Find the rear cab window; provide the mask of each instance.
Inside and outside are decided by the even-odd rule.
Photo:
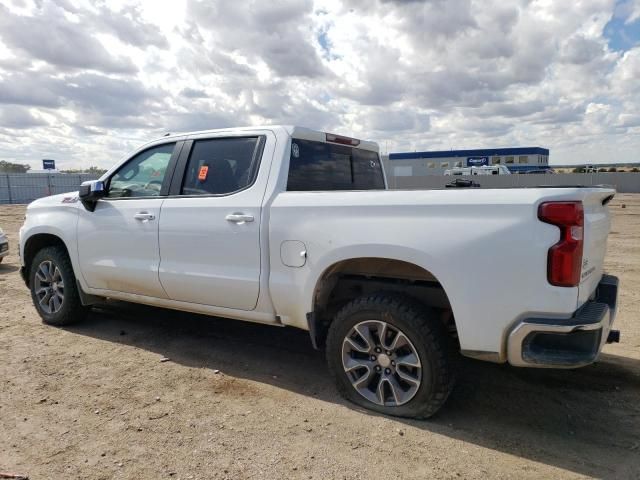
[[[344,145],[292,138],[290,161],[287,191],[363,190],[385,190],[385,185],[381,163],[377,152]]]

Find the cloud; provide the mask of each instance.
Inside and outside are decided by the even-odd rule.
[[[399,132],[410,131],[425,133],[429,131],[430,127],[430,119],[429,115],[423,114],[418,114],[401,110],[392,110],[376,108],[368,113],[365,120],[367,129],[377,132],[391,132],[394,134]]]
[[[404,30],[409,32],[416,45],[423,47],[433,39],[444,40],[456,37],[464,32],[479,27],[472,13],[472,4],[470,0],[442,0],[420,1],[390,0],[381,0],[381,8],[394,7],[391,15],[396,17],[398,25]]]
[[[126,6],[118,11],[114,11],[105,6],[101,6],[94,15],[87,14],[83,15],[98,28],[116,35],[122,42],[142,48],[150,46],[154,46],[163,49],[167,49],[169,45],[167,38],[159,29],[156,25],[144,21],[142,12],[140,6]]]
[[[237,125],[236,118],[230,115],[216,112],[200,112],[196,113],[186,112],[169,115],[165,120],[166,131],[173,133],[195,131],[209,130],[219,128],[232,127]]]
[[[181,95],[182,95],[189,98],[206,98],[207,96],[206,91],[202,89],[199,89],[187,87],[181,91]]]
[[[212,48],[221,48],[249,59],[251,63],[264,63],[278,76],[291,76],[317,77],[322,75],[324,70],[320,57],[312,44],[308,33],[311,28],[312,1],[308,0],[282,0],[267,2],[256,0],[240,0],[232,2],[213,2],[202,0],[188,0],[187,17],[202,30],[208,32]]]
[[[91,69],[116,73],[131,73],[137,71],[130,59],[112,56],[96,38],[81,24],[74,23],[67,19],[63,11],[48,4],[45,8],[36,12],[31,16],[13,14],[8,8],[0,5],[0,38],[17,53],[28,56],[33,60],[41,60],[57,67],[79,69]]]
[[[565,62],[579,65],[588,63],[601,57],[603,53],[604,47],[603,43],[593,38],[589,38],[579,34],[568,39],[563,45],[561,51],[561,60]]]
[[[635,160],[640,149],[640,88],[640,39],[630,37],[638,24],[637,0],[582,0],[568,8],[561,2],[478,0],[277,0],[266,2],[255,0],[178,0],[161,4],[148,0],[123,0],[118,2],[67,0],[23,0],[0,5],[0,149],[2,158],[38,161],[41,155],[54,157],[70,166],[88,161],[106,167],[146,141],[165,133],[242,125],[288,123],[375,140],[391,151],[533,145],[550,147],[552,162],[599,161],[599,153],[608,148],[618,160]],[[612,48],[612,34],[626,37]]]
[[[60,81],[47,76],[37,76],[27,73],[8,73],[4,72],[0,78],[0,104],[10,104],[34,106],[49,107],[57,107],[61,105],[61,97],[54,91],[60,88]]]
[[[640,19],[640,3],[636,0],[625,0],[616,3],[615,12],[615,16],[623,19],[625,24],[631,24],[635,22]]]
[[[47,125],[47,122],[41,118],[34,115],[26,108],[19,106],[11,105],[13,106],[6,106],[0,107],[0,128],[15,129],[24,129],[37,127]]]
[[[146,110],[155,111],[154,101],[161,105],[164,92],[146,87],[142,82],[130,79],[117,79],[94,73],[82,73],[66,78],[65,86],[59,86],[61,94],[72,104],[81,111],[86,110],[94,111],[109,116],[134,116],[147,117]]]

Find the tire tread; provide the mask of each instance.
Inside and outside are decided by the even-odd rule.
[[[59,246],[50,246],[42,249],[37,252],[31,264],[30,276],[31,292],[34,304],[44,323],[55,326],[62,326],[69,325],[80,322],[85,318],[89,308],[82,305],[79,294],[71,261],[66,250]],[[33,291],[33,285],[34,269],[46,258],[53,260],[62,272],[65,284],[64,289],[64,305],[60,312],[52,315],[49,315],[41,311],[37,304],[37,300]]]
[[[443,326],[434,318],[433,311],[415,300],[400,294],[383,292],[360,297],[349,302],[337,313],[329,331],[327,339],[327,357],[330,371],[333,377],[337,379],[343,372],[337,371],[329,356],[336,354],[341,348],[342,338],[336,338],[339,334],[338,329],[333,327],[348,321],[349,317],[361,311],[373,309],[391,313],[400,318],[423,336],[427,347],[431,351],[432,359],[435,363],[431,369],[433,376],[431,393],[426,401],[394,413],[389,413],[392,415],[423,419],[429,418],[441,408],[449,396],[455,383],[455,379],[447,347],[446,333]],[[348,399],[359,400],[358,395],[350,386],[340,381],[336,381],[340,393]],[[372,406],[362,405],[372,409]]]

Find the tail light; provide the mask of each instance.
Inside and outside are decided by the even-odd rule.
[[[550,284],[563,287],[574,287],[579,285],[581,272],[584,238],[584,212],[582,202],[546,202],[539,205],[538,218],[542,221],[557,226],[560,230],[560,240],[548,250],[547,276]]]

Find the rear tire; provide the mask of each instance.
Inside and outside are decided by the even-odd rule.
[[[32,261],[29,276],[29,283],[33,302],[44,323],[56,326],[62,326],[75,323],[85,319],[89,307],[84,307],[81,303],[76,282],[76,278],[68,254],[64,248],[57,246],[43,248],[37,253]]]
[[[453,388],[454,379],[447,351],[447,337],[444,329],[432,311],[411,299],[399,295],[383,293],[362,297],[352,301],[340,310],[332,323],[328,334],[326,355],[330,371],[336,382],[338,389],[343,396],[357,405],[388,415],[423,419],[434,415],[445,402]]]

